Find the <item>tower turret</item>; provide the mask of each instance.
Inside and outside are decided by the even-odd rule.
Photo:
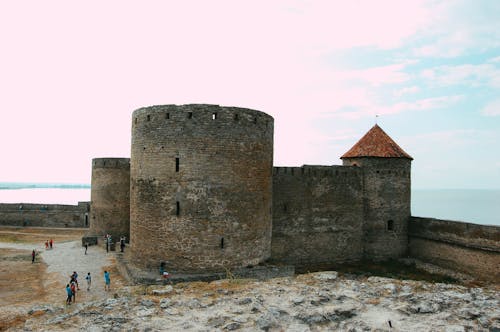
[[[93,158],[92,163],[91,194],[91,204],[90,211],[91,217],[89,235],[100,236],[107,234],[111,235],[114,242],[124,235],[128,240],[130,231],[130,212],[130,158]]]
[[[400,257],[404,255],[407,249],[408,237],[407,232],[409,219],[411,215],[411,162],[413,158],[394,142],[379,126],[375,125],[347,152],[341,157],[344,166],[357,166],[363,168],[364,182],[364,223],[363,227],[364,233],[364,257],[368,259],[381,260]]]
[[[163,262],[168,262],[169,270],[185,272],[205,272],[257,264],[269,258],[271,251],[271,228],[273,133],[273,117],[255,110],[214,105],[166,105],[146,107],[133,112],[132,129],[130,213],[131,257],[139,266],[156,269]]]

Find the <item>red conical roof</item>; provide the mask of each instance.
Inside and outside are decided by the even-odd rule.
[[[345,158],[368,157],[399,158],[403,158],[414,159],[400,147],[376,124],[352,147],[352,148],[341,157],[341,159]]]

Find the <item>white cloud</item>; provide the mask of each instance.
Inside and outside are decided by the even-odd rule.
[[[448,58],[460,56],[466,54],[482,52],[500,46],[500,22],[498,19],[498,13],[500,10],[500,3],[496,1],[483,2],[451,1],[439,3],[434,3],[431,8],[432,14],[431,23],[423,27],[424,29],[419,36],[419,40],[427,40],[427,44],[413,48],[414,55],[422,57],[431,57]]]
[[[481,64],[477,65],[469,64],[461,64],[463,65],[449,66],[441,66],[430,69],[426,69],[421,72],[420,77],[428,80],[431,85],[449,86],[458,85],[466,85],[475,87],[482,86],[489,86],[495,88],[500,88],[500,68],[492,64]]]
[[[391,105],[370,104],[363,107],[355,106],[349,111],[340,111],[328,114],[332,117],[335,117],[347,119],[359,119],[365,117],[373,117],[376,115],[390,115],[410,111],[424,111],[440,109],[448,107],[464,99],[464,95],[453,95],[451,96],[445,96],[421,99],[411,102],[402,102]]]
[[[487,62],[492,63],[500,63],[500,56],[497,57],[493,58],[492,58],[487,61]]]
[[[400,97],[409,94],[414,94],[420,91],[420,88],[417,86],[413,86],[409,87],[405,87],[397,90],[395,90],[394,95],[398,97]]]
[[[500,98],[489,103],[481,110],[481,114],[487,116],[500,116]]]

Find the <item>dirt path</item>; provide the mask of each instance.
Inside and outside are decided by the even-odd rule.
[[[108,293],[103,292],[104,286],[103,270],[111,270],[112,285],[117,276],[113,276],[114,266],[115,261],[114,257],[114,253],[108,253],[102,248],[95,246],[89,247],[86,256],[80,241],[70,241],[55,244],[53,250],[46,250],[43,248],[35,248],[33,244],[17,243],[6,243],[0,242],[0,248],[21,249],[32,251],[34,249],[39,252],[39,256],[47,266],[47,270],[48,278],[45,278],[48,288],[51,288],[56,281],[60,288],[60,293],[63,294],[64,288],[67,282],[69,282],[71,274],[75,271],[78,273],[79,286],[81,291],[77,294],[81,299],[87,301],[107,297]],[[93,279],[90,291],[86,290],[86,284],[85,277],[89,271]],[[77,303],[79,299],[77,296]]]

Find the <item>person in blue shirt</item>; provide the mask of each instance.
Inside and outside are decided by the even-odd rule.
[[[108,271],[104,271],[105,286],[105,290],[109,291],[110,289],[110,275]]]
[[[71,304],[72,294],[73,296],[71,288],[69,284],[68,283],[66,287],[67,297],[66,304],[70,305]]]

